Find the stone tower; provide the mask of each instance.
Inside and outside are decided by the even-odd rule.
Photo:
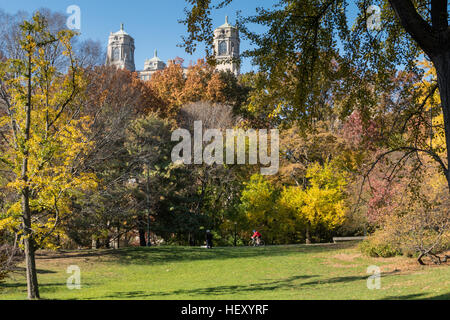
[[[121,28],[118,32],[110,34],[108,44],[106,65],[111,66],[115,66],[120,69],[126,69],[133,72],[135,71],[134,53],[135,49],[134,39],[127,33],[124,30],[123,24],[121,24]]]
[[[229,70],[237,76],[239,75],[240,71],[239,61],[238,60],[240,56],[240,43],[239,32],[237,28],[233,26],[228,23],[228,17],[226,17],[225,22],[226,23],[214,30],[214,53],[216,58],[217,64],[216,70],[221,71],[225,71]]]
[[[157,54],[157,50],[155,48],[154,57],[151,59],[147,59],[145,62],[144,66],[144,70],[138,72],[141,79],[145,81],[150,80],[152,75],[157,71],[162,70],[166,68],[166,64],[159,58]]]

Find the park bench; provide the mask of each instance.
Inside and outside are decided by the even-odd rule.
[[[366,239],[368,237],[364,236],[359,236],[357,237],[333,237],[333,242],[335,243],[345,241],[361,241]]]

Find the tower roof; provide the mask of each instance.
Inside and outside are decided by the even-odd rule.
[[[114,33],[114,35],[129,35],[128,33],[124,31],[124,25],[125,24],[121,23],[121,27],[119,31]]]
[[[163,61],[158,57],[157,53],[157,49],[155,49],[154,53],[154,57],[148,60],[148,61],[152,62],[159,61]]]
[[[229,24],[228,20],[228,16],[226,16],[225,19],[225,24],[224,24],[219,27],[218,28],[218,29],[225,28],[236,28],[236,27]]]

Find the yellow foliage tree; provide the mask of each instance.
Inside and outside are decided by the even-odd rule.
[[[256,174],[251,177],[249,182],[247,182],[241,196],[241,209],[248,223],[248,228],[258,229],[262,234],[266,234],[271,231],[272,224],[273,224],[276,212],[275,204],[277,197],[276,190],[270,182],[261,175]]]
[[[424,103],[424,108],[432,117],[432,125],[430,135],[432,137],[429,147],[437,153],[441,158],[445,158],[447,151],[445,136],[445,130],[444,119],[442,111],[440,108],[441,102],[439,92],[436,85],[437,77],[435,69],[428,60],[424,59],[418,63],[418,66],[425,71],[420,83],[417,84],[417,89],[420,94],[419,103]]]
[[[309,181],[309,187],[304,190],[297,186],[286,187],[282,192],[279,201],[279,205],[280,211],[284,211],[293,212],[298,220],[302,221],[305,226],[306,236],[305,234],[307,244],[311,242],[311,237],[310,232],[320,224],[325,226],[329,229],[333,229],[343,223],[345,218],[345,193],[344,189],[347,184],[345,174],[336,170],[330,162],[326,162],[323,167],[320,164],[316,163],[307,169],[306,177]]]
[[[0,97],[5,110],[0,115],[2,146],[3,150],[0,161],[9,172],[6,188],[17,195],[14,201],[9,204],[7,212],[2,212],[0,223],[1,228],[15,228],[20,235],[23,242],[26,258],[28,297],[32,299],[39,298],[39,294],[35,262],[35,250],[39,247],[50,243],[48,240],[51,235],[60,233],[58,227],[61,221],[71,210],[71,199],[76,193],[96,186],[95,174],[83,172],[82,165],[92,144],[86,137],[90,123],[88,118],[78,117],[79,111],[73,100],[84,90],[85,82],[82,72],[78,67],[72,51],[71,42],[75,32],[66,30],[51,32],[44,17],[37,12],[30,21],[24,21],[21,27],[20,47],[23,54],[21,59],[8,59],[0,64]],[[56,63],[65,63],[66,73]]]

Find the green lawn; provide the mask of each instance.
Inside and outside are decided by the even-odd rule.
[[[341,245],[320,245],[270,246],[263,248],[215,248],[211,250],[200,248],[178,247],[131,248],[117,250],[83,251],[75,251],[55,253],[47,252],[38,254],[37,264],[39,271],[38,276],[42,298],[49,299],[269,299],[421,299],[425,298],[440,299],[450,299],[450,265],[434,266],[418,266],[414,260],[401,257],[391,258],[368,258],[361,255],[354,244]],[[26,295],[26,287],[23,273],[16,273],[4,284],[0,284],[0,299],[24,299]],[[367,268],[370,264],[378,266],[382,269],[381,290],[371,290],[367,289]],[[65,284],[69,275],[66,271],[69,265],[78,265],[81,270],[81,290],[69,290]]]

